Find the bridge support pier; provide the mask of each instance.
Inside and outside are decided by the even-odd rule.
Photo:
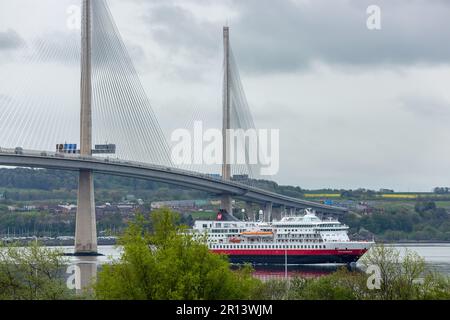
[[[264,221],[266,222],[270,222],[272,219],[272,212],[273,204],[272,202],[268,202],[265,204],[264,213]]]
[[[296,210],[295,208],[289,208],[289,215],[293,216],[294,214],[295,216]]]
[[[256,218],[252,203],[248,201],[246,201],[245,204],[245,211],[247,218],[251,221],[255,221]]]
[[[233,215],[232,204],[232,199],[230,195],[222,195],[221,200],[220,210],[221,209],[226,210],[227,213],[231,215]]]
[[[96,221],[95,208],[94,191],[93,172],[89,170],[80,170],[79,176],[78,199],[78,204],[76,218],[75,245],[75,255],[97,255],[97,240]]]
[[[283,206],[275,206],[277,207],[273,207],[271,211],[271,220],[269,221],[277,220],[281,220],[281,219],[283,215]]]

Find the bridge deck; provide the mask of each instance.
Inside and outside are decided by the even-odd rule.
[[[215,194],[230,194],[232,197],[257,203],[262,203],[272,202],[274,206],[285,206],[291,208],[313,208],[319,212],[328,213],[345,213],[347,209],[294,198],[278,194],[258,188],[231,181],[227,181],[199,173],[174,168],[121,160],[108,158],[101,158],[81,156],[76,154],[66,154],[54,153],[43,151],[33,151],[25,150],[18,152],[12,149],[0,149],[0,165],[24,167],[47,168],[65,170],[76,170],[85,169],[103,173],[149,180],[187,187]]]

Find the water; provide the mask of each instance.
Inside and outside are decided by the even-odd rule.
[[[433,243],[429,244],[417,243],[410,243],[406,244],[398,244],[386,245],[391,246],[399,250],[403,255],[406,250],[410,250],[418,254],[425,259],[427,266],[439,272],[450,276],[450,243]]]
[[[424,258],[428,267],[446,275],[450,276],[450,243],[437,243],[429,244],[412,243],[408,244],[397,244],[389,245],[399,250],[402,255],[408,250],[414,251]],[[99,246],[99,252],[104,256],[92,257],[70,257],[71,263],[80,267],[78,270],[79,274],[82,278],[91,278],[95,276],[96,267],[103,264],[119,258],[121,253],[121,249],[114,246]],[[333,272],[342,266],[330,264],[323,265],[302,265],[298,266],[288,265],[287,272],[288,277],[298,276],[311,277],[316,277],[328,274]],[[286,277],[286,273],[285,266],[256,266],[254,276],[262,280],[277,279],[282,279]],[[73,253],[73,247],[58,247],[68,253]],[[81,283],[89,280],[80,279]]]

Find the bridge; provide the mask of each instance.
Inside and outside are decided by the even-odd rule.
[[[332,213],[345,212],[346,209],[303,200],[282,195],[258,188],[229,180],[214,178],[209,175],[170,167],[166,167],[144,163],[105,158],[106,159],[66,154],[52,153],[44,151],[26,151],[20,154],[16,154],[14,149],[0,149],[0,164],[10,166],[44,168],[75,171],[84,170],[107,174],[137,178],[166,183],[183,187],[187,187],[217,195],[227,194],[234,198],[263,205],[270,203],[274,206],[295,209],[313,208],[322,213]]]
[[[170,158],[168,145],[157,121],[115,24],[105,0],[82,0],[81,44],[80,53],[81,67],[79,135],[80,147],[77,153],[52,152],[49,148],[40,149],[32,142],[37,130],[42,130],[42,124],[48,125],[46,117],[42,116],[23,120],[24,113],[16,112],[23,104],[7,104],[4,111],[5,117],[1,117],[0,132],[10,132],[0,137],[0,144],[7,147],[0,149],[0,165],[79,171],[78,201],[75,238],[75,254],[88,255],[97,254],[97,239],[93,173],[101,173],[152,180],[207,192],[221,198],[221,209],[233,215],[232,198],[260,205],[264,210],[265,220],[270,220],[273,206],[293,212],[297,209],[312,208],[324,213],[344,213],[346,209],[298,199],[267,191],[251,184],[259,167],[252,164],[234,165],[230,162],[230,138],[227,132],[234,128],[247,130],[255,127],[230,45],[230,32],[228,27],[223,28],[224,60],[222,122],[222,171],[219,177],[184,169],[173,165]],[[118,158],[93,156],[93,130],[99,126],[103,132],[109,132],[109,141],[117,142]],[[66,139],[63,127],[50,139],[54,145]],[[249,175],[249,184],[231,180],[233,173]],[[245,151],[247,157],[249,151],[247,145]],[[20,142],[27,142],[23,147]]]

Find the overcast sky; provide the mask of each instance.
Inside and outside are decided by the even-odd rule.
[[[222,66],[222,28],[225,23],[230,26],[231,42],[257,128],[279,128],[281,137],[280,172],[274,179],[279,183],[297,185],[306,188],[392,188],[399,191],[430,191],[434,186],[450,186],[450,43],[450,1],[440,0],[337,0],[227,0],[221,1],[181,0],[107,0],[161,125],[167,136],[174,128],[185,126],[196,113],[211,127],[220,127]],[[79,0],[0,0],[0,115],[5,120],[7,111],[1,109],[5,101],[13,98],[16,91],[36,96],[50,90],[55,92],[54,111],[68,118],[62,128],[77,140],[78,124],[70,119],[77,116],[77,103],[67,102],[67,97],[77,97],[78,71],[77,55],[68,53],[52,57],[53,61],[27,69],[17,59],[24,44],[37,46],[42,38],[64,51],[71,39],[78,39],[77,32],[66,29],[67,9],[71,4],[79,5]],[[366,8],[373,3],[381,8],[381,30],[368,30]],[[21,91],[14,87],[26,80],[33,85]],[[7,128],[3,126],[1,146],[8,135]],[[14,132],[9,135],[16,137],[21,133]]]

